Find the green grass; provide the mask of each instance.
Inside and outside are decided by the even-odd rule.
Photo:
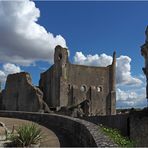
[[[123,147],[134,147],[135,146],[134,142],[129,139],[129,138],[122,136],[118,130],[117,129],[113,129],[105,127],[101,125],[102,126],[100,126],[102,131],[112,139],[118,146]]]

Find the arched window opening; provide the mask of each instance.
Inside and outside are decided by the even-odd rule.
[[[80,89],[82,92],[86,92],[87,88],[85,85],[82,85],[80,88]]]
[[[62,54],[60,53],[58,57],[58,60],[61,60],[62,58]]]
[[[102,92],[102,87],[100,86],[97,87],[97,92]]]

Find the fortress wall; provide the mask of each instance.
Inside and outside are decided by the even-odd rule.
[[[92,123],[76,118],[69,117],[67,116],[52,114],[44,114],[24,112],[0,111],[0,116],[2,117],[6,117],[23,119],[33,121],[38,123],[50,129],[54,132],[58,130],[63,136],[67,136],[71,141],[71,146],[89,147],[93,147],[118,146],[112,142],[108,137],[103,134],[98,126]]]
[[[83,119],[96,124],[102,124],[110,128],[114,128],[119,130],[123,136],[127,136],[128,137],[135,142],[136,146],[148,146],[148,108],[147,110],[139,111],[134,111],[129,114],[118,115],[104,116],[99,116],[83,117]]]
[[[58,88],[57,86],[59,83],[57,79],[56,80],[55,70],[55,66],[53,66],[55,65],[51,66],[51,68],[50,68],[45,72],[41,74],[41,77],[39,82],[39,86],[42,91],[43,91],[44,95],[44,99],[50,108],[51,107],[55,107],[59,104],[59,100],[54,98],[59,98],[59,90],[55,90]]]
[[[71,64],[68,59],[68,50],[65,48],[60,47],[62,46],[56,46],[55,50],[54,59],[54,65],[45,72],[41,74],[40,85],[39,85],[44,94],[44,99],[47,103],[49,107],[54,108],[58,110],[62,107],[66,107],[77,106],[87,100],[88,102],[88,107],[83,107],[89,109],[88,114],[91,115],[105,115],[116,114],[115,104],[116,104],[115,100],[116,96],[115,91],[115,52],[114,55],[112,64],[106,67],[100,67],[90,66]]]
[[[75,85],[81,86],[84,82],[84,84],[89,86],[94,85],[94,86],[103,85],[105,87],[104,90],[109,91],[107,90],[109,87],[109,67],[96,67],[86,66],[80,65],[68,64],[68,71],[67,69],[68,77],[68,82],[72,84],[77,84]]]
[[[110,105],[105,103],[109,102],[106,100],[111,99],[107,96],[109,96],[110,90],[109,81],[110,83],[109,72],[109,66],[107,67],[95,67],[80,65],[68,64],[67,69],[67,82],[70,87],[72,87],[73,91],[72,90],[73,94],[71,95],[70,93],[70,97],[72,97],[76,99],[77,104],[78,104],[84,100],[86,99],[91,101],[90,108],[91,106],[91,114],[95,114],[94,115],[98,114],[102,115],[101,114],[105,115],[107,111],[107,107]],[[86,92],[82,92],[81,89],[82,86],[85,86],[86,90]],[[100,88],[101,90],[99,93],[96,88]],[[71,100],[71,98],[68,99]]]
[[[2,91],[0,89],[0,109],[2,109]]]
[[[101,124],[110,128],[114,128],[119,130],[120,131],[122,135],[127,136],[129,136],[129,114],[124,114],[126,115],[114,115],[102,116],[98,116],[84,117],[83,119],[87,120],[88,121],[98,125],[99,124]]]
[[[148,145],[148,109],[144,111],[139,111],[131,113],[130,120],[130,138],[135,141],[136,141],[136,146],[140,146],[147,147]]]
[[[43,92],[37,87],[32,84],[32,80],[30,74],[26,72],[19,72],[21,73],[10,74],[8,75],[5,88],[2,92],[1,109],[18,111],[25,111],[36,112],[45,108],[43,107],[45,102],[43,100]]]

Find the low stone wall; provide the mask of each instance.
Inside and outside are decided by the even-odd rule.
[[[92,123],[88,122],[84,120],[79,119],[61,115],[51,114],[44,114],[36,113],[22,112],[0,111],[0,116],[2,117],[6,117],[23,119],[33,121],[38,123],[54,131],[58,130],[59,131],[64,135],[68,136],[71,141],[71,145],[68,146],[70,146],[92,147],[109,146],[118,146],[112,142],[108,137],[103,134],[100,128],[96,125]]]
[[[126,115],[118,115],[102,116],[95,116],[85,117],[81,118],[84,119],[90,122],[94,123],[98,125],[99,124],[101,124],[108,127],[118,129],[124,137],[125,136],[129,136],[129,114],[124,114]]]
[[[139,146],[148,147],[148,110],[143,110],[145,111],[136,111],[130,114],[130,138],[136,142],[136,146]]]
[[[146,109],[142,111],[133,111],[129,114],[122,115],[104,116],[98,116],[86,117],[82,118],[90,122],[94,123],[98,125],[98,124],[102,124],[108,127],[118,129],[121,133],[123,136],[127,136],[132,140],[133,140],[137,147],[138,146],[144,146],[148,147],[148,108],[146,111]]]

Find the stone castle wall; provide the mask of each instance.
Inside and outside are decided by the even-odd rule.
[[[67,49],[57,46],[55,50],[55,61],[54,65],[45,72],[41,74],[40,84],[39,85],[44,94],[44,99],[50,107],[56,107],[54,108],[63,107],[77,106],[79,105],[84,106],[85,114],[94,115],[99,114],[97,115],[115,114],[116,112],[115,106],[116,102],[115,85],[115,54],[114,57],[113,64],[106,67],[95,67],[71,64],[68,60],[68,54]],[[88,110],[87,108],[86,106],[88,106]]]
[[[80,116],[84,115],[88,116],[89,115],[107,115],[116,114],[116,101],[115,84],[115,80],[116,58],[114,53],[112,64],[106,67],[96,67],[80,65],[71,64],[68,59],[68,49],[57,46],[55,49],[54,60],[54,64],[48,70],[41,74],[41,76],[39,84],[39,88],[32,85],[31,77],[29,73],[24,72],[13,74],[8,75],[5,88],[2,92],[0,96],[1,105],[1,109],[17,111],[35,111],[35,112],[43,110],[50,112],[49,108],[57,111],[61,111],[64,107],[70,111],[72,110],[72,114],[79,114]]]
[[[148,128],[148,109],[145,109],[141,111],[133,111],[129,114],[114,115],[106,116],[97,116],[85,117],[81,118],[83,119],[98,125],[99,124],[101,124],[107,127],[115,129],[118,129],[122,135],[130,138],[131,141],[132,139],[136,147],[137,146],[144,147],[148,147]]]
[[[1,95],[1,109],[15,111],[24,111],[37,112],[41,110],[45,110],[49,112],[49,109],[46,103],[44,102],[43,97],[43,92],[38,88],[32,85],[32,82],[30,74],[25,72],[20,72],[22,73],[19,73],[8,75],[5,88],[2,92]]]
[[[3,117],[16,118],[28,120],[39,123],[40,124],[48,128],[54,132],[56,133],[59,132],[60,134],[60,135],[68,137],[68,138],[72,144],[67,147],[107,147],[112,146],[116,147],[117,145],[107,136],[101,131],[100,127],[92,123],[76,118],[69,117],[67,116],[52,114],[48,114],[30,113],[24,112],[0,111],[0,116]]]
[[[146,109],[146,110],[137,112],[133,112],[130,117],[130,138],[136,142],[136,146],[139,146],[148,147],[148,109]]]
[[[85,117],[81,118],[83,119],[98,125],[99,124],[101,124],[107,127],[119,130],[122,135],[128,137],[130,136],[129,131],[130,133],[129,128],[129,116],[130,118],[129,114],[122,114],[120,115],[116,115],[100,116],[95,116]]]

